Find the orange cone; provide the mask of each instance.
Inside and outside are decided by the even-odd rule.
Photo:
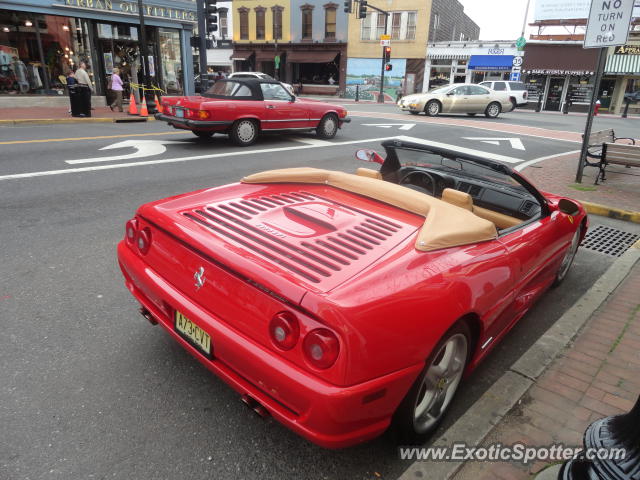
[[[135,99],[133,92],[132,92],[130,96],[128,114],[131,115],[138,115],[138,111]]]
[[[158,99],[158,98],[157,94],[154,94],[154,100],[156,104],[156,109],[159,113],[163,113],[163,107],[161,103]]]
[[[147,107],[146,98],[143,94],[143,99],[140,111],[140,116],[143,117],[148,117],[148,111]]]

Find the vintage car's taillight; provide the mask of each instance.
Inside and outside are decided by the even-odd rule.
[[[136,243],[137,247],[141,254],[146,254],[149,250],[151,244],[152,238],[150,228],[146,227],[137,232]]]
[[[339,341],[335,334],[329,330],[321,328],[312,331],[306,335],[303,344],[303,349],[308,362],[313,366],[320,369],[325,369],[331,367],[335,362],[339,353]]]
[[[299,338],[299,323],[295,315],[289,312],[280,312],[273,316],[269,325],[269,330],[272,341],[277,347],[283,350],[289,350],[295,346]]]
[[[127,243],[132,244],[134,243],[137,231],[138,225],[138,223],[136,219],[131,219],[126,223],[125,232],[125,236]]]
[[[197,114],[197,118],[201,120],[204,120],[210,118],[210,112],[209,112],[205,110],[198,110]]]

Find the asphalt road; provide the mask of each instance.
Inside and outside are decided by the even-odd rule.
[[[380,113],[370,118],[357,117],[331,142],[318,141],[313,135],[265,136],[254,146],[240,150],[221,135],[208,142],[170,129],[161,123],[61,125],[0,128],[0,385],[0,479],[85,479],[89,478],[202,479],[343,479],[396,478],[408,465],[397,458],[396,450],[386,437],[343,451],[327,451],[308,443],[271,420],[262,420],[239,402],[239,396],[186,353],[160,327],[151,327],[137,312],[137,304],[125,288],[115,258],[115,247],[123,234],[123,225],[141,203],[196,189],[237,181],[242,175],[266,169],[307,165],[349,171],[363,165],[352,157],[356,148],[376,148],[382,138],[409,135],[514,159],[513,164],[574,150],[577,144],[463,127],[423,125],[408,115],[406,121],[386,120],[384,114],[396,111],[392,107],[367,105]],[[466,410],[610,265],[613,258],[582,249],[564,286],[549,292],[495,350],[483,365],[464,383],[443,428]],[[503,123],[547,125],[556,129],[557,116],[512,113],[499,120]],[[605,223],[634,232],[638,228],[619,222]],[[629,124],[621,121],[614,127],[625,132]],[[571,122],[580,117],[558,117]],[[592,224],[606,222],[593,216]]]

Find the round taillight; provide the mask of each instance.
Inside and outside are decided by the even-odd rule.
[[[325,329],[316,329],[307,334],[304,340],[303,346],[306,357],[310,364],[319,369],[325,369],[331,367],[335,362],[339,353],[339,341],[335,334],[329,330]]]
[[[132,244],[134,243],[137,231],[137,220],[135,219],[131,219],[133,220],[129,220],[126,224],[125,231],[125,236],[128,243]]]
[[[272,341],[277,347],[283,350],[289,350],[295,346],[299,337],[299,324],[295,315],[289,312],[279,312],[271,320],[269,326],[269,330]]]
[[[151,243],[151,233],[150,228],[146,227],[139,231],[136,238],[136,242],[138,250],[143,254],[147,253],[150,247]]]

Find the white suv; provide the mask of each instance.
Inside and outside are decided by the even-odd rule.
[[[525,106],[528,102],[528,94],[524,83],[515,81],[486,81],[479,84],[499,92],[508,92],[513,111],[517,107]]]

